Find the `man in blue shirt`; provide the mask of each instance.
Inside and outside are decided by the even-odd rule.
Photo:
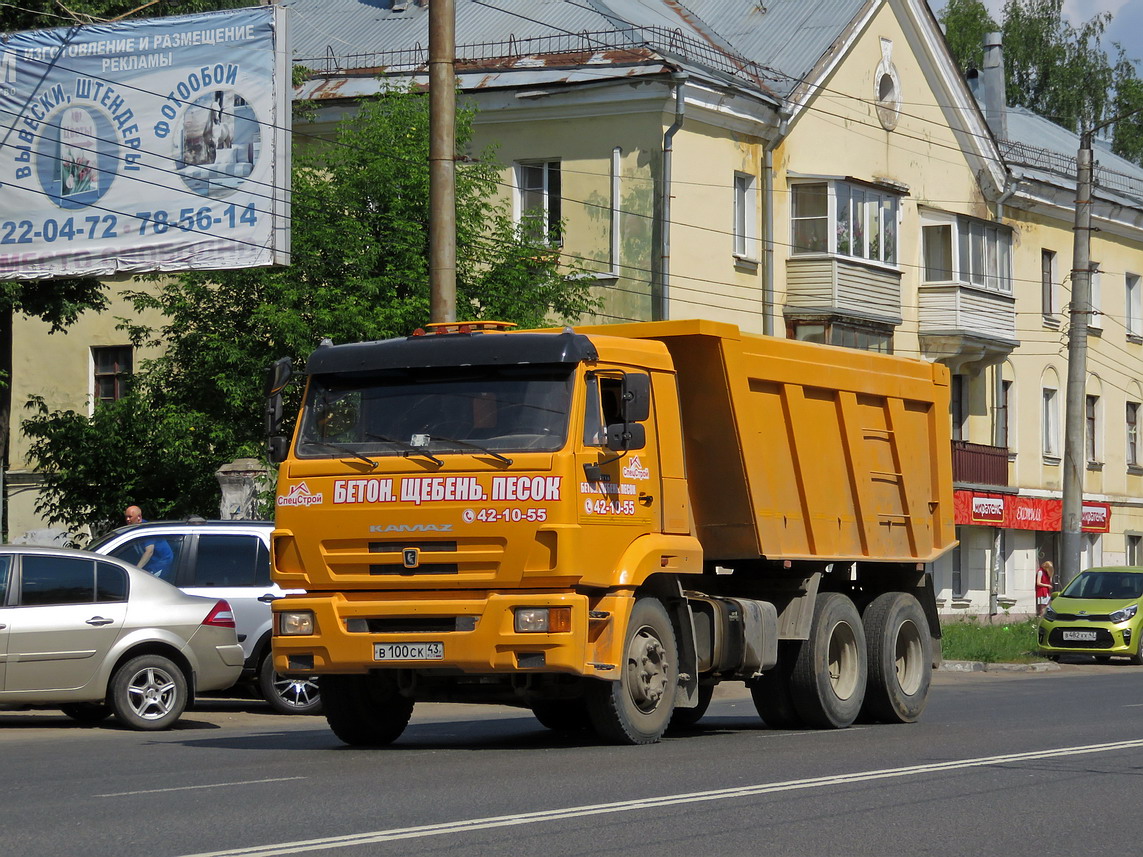
[[[168,543],[162,537],[144,537],[142,554],[137,562],[137,566],[162,579],[168,579],[174,559],[173,553]],[[142,517],[141,508],[133,505],[126,508],[124,513],[126,522],[130,525],[146,522]]]

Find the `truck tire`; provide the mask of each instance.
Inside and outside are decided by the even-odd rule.
[[[399,694],[394,681],[387,676],[375,675],[332,675],[322,676],[319,683],[324,714],[331,729],[340,740],[352,746],[377,747],[389,745],[401,735],[409,722],[415,701]]]
[[[932,665],[932,641],[926,616],[916,598],[906,593],[890,592],[879,596],[867,606],[863,616],[868,654],[869,675],[862,715],[863,719],[905,723],[916,721],[925,707],[931,681]]]
[[[599,737],[611,743],[633,745],[655,743],[660,739],[670,722],[678,679],[677,647],[675,634],[666,610],[659,600],[647,597],[638,599],[634,605],[625,637],[623,662],[619,666],[618,681],[594,681],[588,686],[586,698],[590,720]]]
[[[779,643],[778,662],[774,667],[748,683],[756,710],[766,725],[773,729],[789,729],[802,727],[804,723],[793,704],[791,689],[791,673],[801,647],[801,642],[791,641],[783,641]]]
[[[852,724],[860,713],[865,694],[868,667],[865,636],[860,616],[852,601],[841,593],[820,593],[815,604],[809,637],[801,646],[791,674],[791,693],[794,707],[807,725],[819,728],[845,728]]]
[[[541,725],[554,731],[565,732],[583,731],[589,728],[591,724],[584,700],[581,698],[571,699],[547,700],[534,702],[531,706],[532,712]]]
[[[675,708],[669,724],[669,730],[686,730],[695,727],[706,713],[713,696],[715,684],[699,685],[697,692],[698,696],[697,705],[693,708]]]

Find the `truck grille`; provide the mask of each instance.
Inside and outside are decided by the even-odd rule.
[[[459,573],[458,565],[454,563],[424,563],[412,568],[408,568],[402,565],[392,564],[371,564],[368,571],[372,575],[393,575],[404,576],[427,575],[447,575]]]

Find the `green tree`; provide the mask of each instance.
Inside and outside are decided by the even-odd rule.
[[[129,293],[137,310],[159,310],[165,321],[160,329],[130,329],[136,344],[165,345],[165,352],[144,363],[125,401],[91,418],[38,408],[23,426],[44,475],[41,508],[53,522],[97,527],[117,514],[126,495],[144,503],[150,515],[214,514],[218,499],[213,470],[238,455],[260,455],[263,439],[263,370],[273,359],[288,355],[300,364],[324,337],[341,342],[405,335],[429,320],[428,249],[428,98],[419,92],[394,91],[363,102],[358,113],[343,121],[330,142],[295,145],[291,263],[288,267],[185,273],[153,290]],[[457,165],[457,311],[459,317],[507,320],[531,327],[555,318],[569,320],[598,307],[585,280],[566,276],[552,247],[528,238],[530,230],[514,223],[506,204],[499,201],[499,171],[490,154]],[[471,137],[473,111],[460,110],[456,133],[461,150]],[[114,485],[106,497],[91,486]],[[297,140],[310,136],[295,124]]]
[[[1008,105],[1022,106],[1076,132],[1104,121],[1111,121],[1114,151],[1138,162],[1143,158],[1143,126],[1134,110],[1143,103],[1135,66],[1118,46],[1118,59],[1114,64],[1100,43],[1112,16],[1105,12],[1075,26],[1062,18],[1062,0],[1005,0],[1001,25],[993,22],[981,0],[950,0],[940,16],[951,52],[963,72],[982,67],[982,38],[987,32],[1000,30],[1003,40]]]

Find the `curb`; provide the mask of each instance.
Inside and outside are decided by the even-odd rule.
[[[1058,671],[1062,668],[1058,663],[1050,662],[1022,664],[1012,663],[987,663],[976,661],[944,661],[938,671],[953,672],[1043,672]]]

